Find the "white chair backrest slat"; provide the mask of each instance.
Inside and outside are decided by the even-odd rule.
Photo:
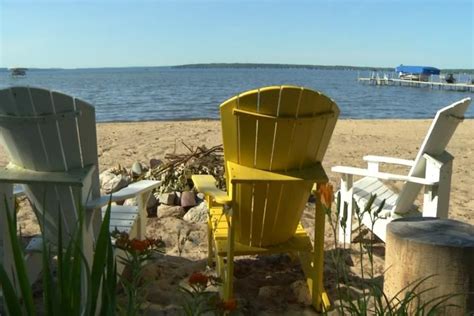
[[[439,155],[445,150],[455,131],[458,125],[461,121],[471,101],[471,98],[466,98],[439,110],[436,115],[421,146],[416,158],[415,163],[409,172],[409,176],[420,177],[425,177],[426,162],[422,155],[426,153],[435,157]],[[395,207],[394,212],[401,213],[408,211],[422,188],[422,185],[414,183],[406,183],[402,189]]]
[[[22,165],[22,162],[16,146],[15,145],[14,137],[15,133],[10,130],[11,123],[7,121],[2,121],[0,124],[0,143],[5,149],[11,159],[18,162],[18,164]],[[0,91],[0,115],[15,115],[16,111],[13,96],[10,89],[4,89]]]
[[[43,171],[61,171],[65,170],[65,166],[63,154],[61,149],[60,140],[57,127],[55,123],[52,121],[38,124],[43,147],[46,154],[46,159],[41,161],[42,165],[41,167]],[[51,91],[43,89],[34,88],[30,88],[30,92],[36,111],[36,115],[49,115],[54,114],[53,100],[52,99]]]
[[[60,139],[61,149],[62,149],[65,161],[66,170],[76,169],[84,167],[82,160],[81,149],[80,149],[76,117],[72,116],[71,117],[63,118],[57,121],[58,133]],[[74,99],[70,96],[56,92],[52,92],[52,97],[56,115],[57,113],[68,113],[75,111]]]
[[[80,146],[82,155],[82,159],[85,166],[93,165],[98,166],[97,139],[95,117],[95,110],[93,106],[79,99],[75,99],[76,110],[80,111],[82,115],[78,119],[78,126]],[[95,173],[92,177],[91,192],[86,192],[91,194],[90,198],[96,198],[100,197],[99,171],[97,166]]]
[[[2,125],[5,133],[4,142],[11,147],[11,151],[14,155],[15,163],[19,164],[33,170],[37,170],[34,158],[38,148],[37,144],[30,144],[29,137],[35,138],[36,133],[31,135],[35,127],[28,125],[22,123],[24,122],[14,121],[2,120]],[[6,115],[19,116],[31,113],[32,109],[31,102],[29,96],[28,90],[19,88],[11,88],[8,95],[4,98],[6,102],[4,111]]]

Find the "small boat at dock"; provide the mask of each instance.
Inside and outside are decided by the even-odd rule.
[[[440,71],[438,68],[426,66],[409,66],[401,65],[395,68],[395,72],[399,74],[399,79],[406,80],[419,81],[428,82],[431,75],[439,75]]]
[[[11,68],[9,69],[11,77],[22,77],[26,76],[26,71],[28,70],[27,68],[23,68],[15,67],[16,68]]]

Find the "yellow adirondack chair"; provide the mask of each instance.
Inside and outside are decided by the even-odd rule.
[[[318,310],[329,306],[329,301],[323,289],[322,275],[323,271],[324,213],[319,202],[316,206],[314,246],[300,223],[300,219],[314,183],[326,183],[328,179],[321,164],[339,114],[339,109],[333,100],[318,92],[296,86],[273,86],[245,92],[224,102],[220,107],[226,169],[227,193],[215,188],[215,179],[208,175],[194,175],[192,178],[197,190],[204,193],[210,209],[208,227],[209,257],[208,262],[211,266],[215,255],[218,275],[223,279],[221,294],[225,300],[233,297],[233,260],[235,256],[278,253],[290,253],[299,255],[313,299],[313,305]]]

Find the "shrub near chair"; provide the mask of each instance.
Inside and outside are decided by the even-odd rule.
[[[299,222],[314,183],[327,183],[328,179],[321,164],[338,118],[339,110],[333,100],[318,92],[296,86],[273,86],[245,92],[224,102],[220,107],[225,159],[227,193],[215,188],[215,179],[208,175],[194,175],[192,179],[198,191],[203,192],[209,205],[210,215],[208,224],[209,264],[215,259],[218,274],[223,280],[222,295],[225,300],[233,297],[233,267],[235,256],[279,253],[298,253],[312,296],[312,303],[317,310],[327,308],[329,303],[323,288],[324,221],[325,216],[320,203],[316,204],[314,245]]]

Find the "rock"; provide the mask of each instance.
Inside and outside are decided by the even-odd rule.
[[[130,198],[124,201],[123,205],[128,206],[136,206],[138,205],[137,200],[135,197],[134,198]]]
[[[163,205],[163,204],[158,207],[157,214],[158,218],[171,217],[182,218],[185,212],[183,208],[180,206],[173,206]]]
[[[181,195],[181,206],[185,208],[188,207],[192,207],[197,205],[195,197],[195,193],[192,191],[183,191]]]
[[[154,195],[152,193],[147,203],[147,216],[150,217],[156,217],[157,215],[158,201]]]
[[[260,300],[264,300],[268,302],[275,300],[281,299],[282,295],[283,291],[284,293],[285,288],[281,286],[264,286],[259,289],[258,294],[258,299]]]
[[[201,201],[205,199],[205,194],[201,192],[200,192],[196,194],[197,199],[201,200]]]
[[[134,162],[131,168],[133,175],[138,176],[142,174],[143,173],[143,169],[141,163],[137,161],[135,162]]]
[[[130,180],[130,179],[127,175],[123,174],[115,174],[110,171],[111,170],[107,170],[103,172],[99,176],[101,188],[104,192],[105,194],[109,194],[117,191],[125,187],[129,184]]]
[[[158,201],[154,195],[152,194],[150,194],[150,196],[147,202],[147,208],[149,207],[153,207],[158,205]]]
[[[173,192],[169,193],[163,193],[159,195],[158,199],[159,203],[169,205],[175,205],[176,196],[177,195]]]
[[[182,192],[176,191],[174,192],[176,196],[175,201],[175,205],[181,205],[181,198]]]
[[[198,205],[189,209],[183,217],[184,220],[189,222],[198,223],[206,223],[208,220],[208,216],[209,210],[207,206],[207,203],[203,202]]]
[[[306,282],[302,280],[300,280],[293,282],[290,286],[290,287],[298,303],[306,305],[311,305],[311,296],[309,292],[308,286]]]
[[[161,160],[157,159],[153,159],[155,158],[151,159],[150,158],[149,166],[150,164],[150,169],[153,169],[159,166],[164,163]]]

